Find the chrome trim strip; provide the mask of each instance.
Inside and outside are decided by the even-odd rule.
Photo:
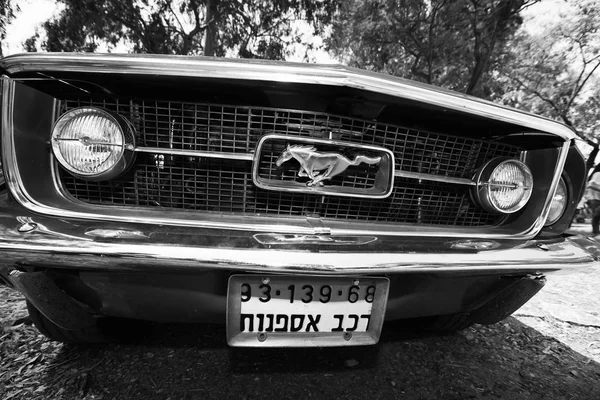
[[[378,238],[374,236],[332,236],[328,234],[298,235],[261,233],[263,234],[256,234],[252,237],[259,243],[265,245],[311,245],[324,245],[360,246],[375,242]]]
[[[77,236],[71,235],[56,231],[50,229],[44,225],[36,222],[30,217],[17,216],[16,219],[20,225],[17,229],[18,232],[28,235],[34,235],[39,234],[53,236],[57,238],[67,239],[72,240],[93,240],[88,238],[82,238]]]
[[[211,152],[190,150],[178,149],[169,149],[154,147],[136,147],[132,151],[143,153],[172,155],[198,157],[221,159],[228,159],[242,161],[253,161],[256,156],[252,153],[239,153]],[[395,170],[394,173],[395,177],[433,181],[472,186],[476,185],[475,181],[468,179],[451,177],[422,173],[418,173],[399,170]]]
[[[36,81],[57,81],[65,84],[68,86],[75,87],[75,88],[89,94],[91,93],[89,91],[69,83],[69,81],[73,82],[84,83],[89,85],[94,86],[100,89],[107,94],[114,94],[107,89],[97,84],[91,82],[80,80],[76,80],[68,79],[64,80],[51,77],[46,78],[19,78],[14,80],[19,82]]]
[[[197,151],[191,150],[177,149],[169,148],[169,149],[153,147],[137,147],[133,149],[136,152],[174,155],[183,156],[200,157],[222,159],[228,159],[240,161],[252,161],[255,156],[251,153],[237,153],[215,152]]]
[[[481,273],[542,272],[573,269],[582,267],[599,266],[600,252],[595,241],[582,236],[570,237],[561,242],[543,241],[531,241],[511,249],[482,251],[473,253],[467,253],[449,250],[443,253],[421,253],[401,252],[387,253],[310,251],[302,250],[244,249],[178,246],[170,244],[140,243],[109,243],[52,237],[44,235],[3,235],[0,245],[0,253],[5,262],[12,263],[17,262],[86,270],[133,270],[149,272],[149,268],[171,268],[179,270],[217,270],[277,273],[345,275],[350,274],[396,274],[429,272],[436,273],[454,272]]]
[[[29,202],[26,197],[22,196],[21,193],[24,189],[19,176],[16,161],[14,157],[13,120],[14,111],[13,102],[15,85],[13,80],[3,75],[2,78],[2,125],[0,131],[2,135],[1,141],[2,162],[5,181],[7,185],[18,202],[22,204],[28,204]]]
[[[463,185],[475,186],[477,184],[472,180],[468,179],[429,174],[404,171],[400,170],[394,170],[395,177],[399,177],[413,179],[441,182],[448,183]]]
[[[532,228],[538,233],[543,227],[550,211],[550,206],[554,197],[556,191],[565,165],[571,142],[564,142],[560,151],[557,164],[554,171],[554,175],[542,213]]]
[[[438,105],[485,117],[522,125],[556,135],[566,141],[560,150],[554,176],[544,207],[544,212],[531,226],[519,232],[497,231],[488,227],[467,229],[457,228],[440,231],[439,227],[390,226],[371,224],[346,224],[341,229],[337,223],[332,223],[331,235],[370,235],[418,237],[425,235],[432,237],[471,237],[495,239],[532,239],[543,227],[568,154],[570,140],[576,136],[571,129],[555,121],[467,97],[400,79],[339,66],[332,69],[301,64],[267,63],[258,66],[253,61],[247,64],[233,60],[176,57],[164,59],[164,63],[155,62],[161,57],[133,56],[118,56],[43,54],[28,53],[24,55],[10,56],[1,60],[0,65],[12,73],[35,69],[54,69],[59,62],[62,70],[104,73],[146,73],[203,77],[207,78],[226,77],[233,79],[258,79],[284,81],[283,77],[289,77],[292,82],[308,83],[355,87]],[[241,230],[250,230],[273,233],[314,234],[313,230],[302,219],[272,218],[267,222],[262,218],[231,216],[232,217],[201,215],[202,219],[163,217],[128,214],[116,215],[112,209],[101,214],[88,212],[66,210],[42,204],[33,199],[25,190],[20,178],[14,152],[13,98],[16,82],[7,76],[3,76],[2,95],[2,152],[6,182],[16,200],[27,209],[37,213],[65,218],[81,218],[99,221],[113,221]],[[295,71],[294,74],[278,74],[279,70]],[[57,184],[57,191],[65,197],[64,193]],[[33,62],[22,63],[23,59]],[[97,63],[104,60],[107,64]],[[221,70],[220,66],[228,67]]]
[[[552,120],[490,102],[429,85],[400,78],[338,65],[324,65],[256,60],[244,60],[191,56],[166,56],[141,54],[133,55],[117,54],[63,53],[25,53],[6,57],[0,61],[0,66],[10,74],[32,71],[41,72],[45,71],[78,72],[105,74],[115,73],[120,75],[141,74],[148,75],[196,77],[206,79],[252,80],[348,87],[381,93],[451,109],[526,127],[539,131],[555,134],[565,140],[577,138],[573,130],[562,124]]]

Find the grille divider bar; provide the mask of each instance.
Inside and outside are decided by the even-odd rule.
[[[153,147],[137,147],[133,150],[136,152],[158,154],[166,154],[182,156],[203,157],[209,158],[226,159],[241,161],[252,161],[254,158],[254,154],[250,153],[245,153],[213,152],[201,151],[178,149],[169,149]]]
[[[470,179],[462,178],[451,177],[440,175],[429,174],[425,173],[411,172],[399,170],[394,170],[394,177],[399,177],[413,179],[425,180],[439,182],[449,183],[463,185],[475,186],[476,182]]]

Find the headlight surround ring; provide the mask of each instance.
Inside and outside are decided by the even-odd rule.
[[[475,178],[475,185],[472,194],[476,202],[483,208],[490,213],[502,214],[512,214],[522,209],[527,203],[531,196],[533,188],[533,177],[531,172],[527,165],[518,160],[506,157],[498,157],[488,162],[478,173]]]
[[[569,204],[569,189],[565,180],[562,176],[560,179],[551,203],[550,208],[545,224],[545,226],[549,226],[554,224],[560,220],[564,214]]]
[[[89,180],[106,180],[116,177],[124,172],[132,165],[134,157],[135,139],[133,126],[128,120],[119,115],[97,107],[77,107],[62,114],[53,126],[51,141],[53,152],[59,164],[67,171],[74,176]]]

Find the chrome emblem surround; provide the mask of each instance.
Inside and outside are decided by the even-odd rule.
[[[352,197],[387,198],[393,190],[394,172],[394,156],[390,150],[380,147],[331,140],[282,135],[265,135],[258,143],[253,162],[253,179],[256,186],[263,189],[288,192],[297,192]],[[359,171],[370,169],[370,184],[344,186],[331,180],[337,177],[342,178],[349,173],[349,168],[353,168],[356,179],[367,183],[367,174]],[[282,172],[280,176],[271,177],[271,172],[280,170],[287,167],[287,171]],[[271,151],[269,158],[265,160],[265,153]],[[347,157],[342,152],[351,154]],[[265,177],[265,166],[268,172]],[[278,149],[275,153],[275,144]],[[274,157],[278,158],[273,162]]]

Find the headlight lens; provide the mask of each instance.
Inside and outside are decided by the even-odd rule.
[[[550,209],[545,225],[548,226],[553,224],[557,222],[562,216],[568,204],[568,192],[566,184],[562,177],[561,177],[550,207]]]
[[[54,126],[52,134],[52,145],[53,151],[59,163],[68,171],[77,176],[90,179],[109,179],[123,172],[128,166],[130,161],[133,157],[133,134],[130,124],[123,118],[119,116],[114,116],[104,110],[92,107],[84,107],[71,110],[61,116]]]
[[[509,214],[516,212],[523,208],[527,203],[531,195],[533,186],[533,179],[530,169],[523,163],[514,159],[500,158],[496,158],[484,166],[476,178],[476,183],[475,198],[480,205],[489,212]]]

